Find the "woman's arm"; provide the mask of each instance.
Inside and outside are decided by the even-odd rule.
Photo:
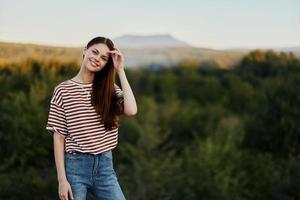
[[[120,80],[121,86],[123,92],[124,102],[124,114],[127,116],[132,116],[136,115],[137,111],[137,106],[136,101],[130,86],[128,81],[124,70],[120,70],[117,72]]]
[[[137,111],[137,106],[136,101],[130,86],[127,79],[124,68],[124,57],[123,55],[118,48],[115,47],[114,50],[109,51],[107,52],[112,54],[113,63],[116,71],[119,77],[121,83],[121,87],[123,91],[124,103],[124,114],[127,116],[132,116],[136,115]]]
[[[53,135],[54,149],[54,153],[55,161],[57,172],[57,177],[59,185],[59,190],[58,192],[61,199],[68,199],[68,192],[70,195],[71,199],[73,199],[73,196],[71,188],[69,183],[67,180],[65,171],[64,158],[64,149],[65,137],[58,133],[54,132]]]
[[[57,177],[58,181],[66,180],[65,168],[64,163],[64,147],[65,137],[58,133],[54,132],[53,136],[54,148],[54,153],[55,161],[57,172]]]

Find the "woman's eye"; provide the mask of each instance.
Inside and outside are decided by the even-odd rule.
[[[92,52],[95,54],[97,54],[97,52],[93,50]]]

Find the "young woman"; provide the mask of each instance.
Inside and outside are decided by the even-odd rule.
[[[59,197],[63,200],[69,199],[82,200],[87,198],[87,192],[91,192],[96,199],[107,200],[125,200],[124,196],[113,167],[112,149],[117,146],[118,138],[119,115],[132,116],[136,115],[137,111],[137,107],[135,99],[124,70],[124,56],[114,45],[110,39],[102,37],[97,37],[89,41],[83,52],[83,61],[77,76],[59,83],[55,88],[51,99],[49,113],[46,129],[53,134],[55,163],[57,171]],[[115,74],[118,74],[120,80],[121,88],[115,83]]]

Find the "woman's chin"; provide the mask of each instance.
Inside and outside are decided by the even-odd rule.
[[[100,67],[88,66],[87,65],[87,70],[93,72],[97,72],[101,70],[101,68]]]

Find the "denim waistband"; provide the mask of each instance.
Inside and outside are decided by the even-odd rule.
[[[79,154],[85,155],[94,156],[102,155],[106,153],[108,153],[112,150],[108,150],[110,151],[107,151],[97,154],[86,153],[77,151],[64,152],[67,154],[67,153],[70,154],[74,155]]]

